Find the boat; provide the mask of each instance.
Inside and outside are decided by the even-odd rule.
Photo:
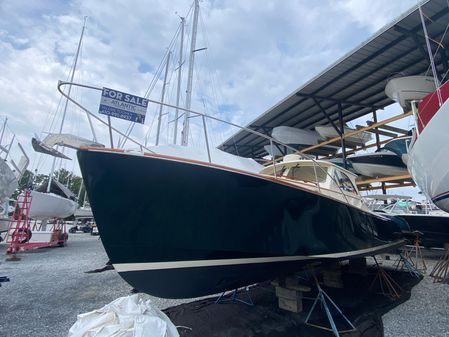
[[[6,202],[18,187],[18,180],[15,173],[14,173],[6,162],[6,161],[0,158],[0,203]]]
[[[315,145],[325,140],[319,133],[313,130],[300,129],[298,128],[287,126],[279,126],[273,128],[271,132],[271,137],[276,140],[293,148],[289,149],[274,142],[273,147],[269,144],[264,146],[265,151],[270,155],[281,156],[296,152],[292,149],[300,150],[312,145]],[[339,148],[338,146],[326,145],[321,148],[334,154]]]
[[[357,174],[357,172],[355,172],[351,162],[347,160],[346,161],[346,166],[345,168],[345,163],[343,159],[344,158],[338,157],[334,158],[328,160],[334,164],[346,169],[351,172]]]
[[[385,93],[388,97],[397,102],[405,109],[409,111],[411,107],[411,101],[415,100],[419,100],[423,98],[430,93],[435,92],[435,84],[433,76],[424,76],[416,75],[414,76],[402,76],[389,79],[385,88]]]
[[[362,146],[372,139],[371,132],[364,131],[359,133],[345,138],[345,141],[354,145],[358,146]],[[329,139],[335,138],[340,136],[333,126],[316,126],[315,129],[322,138]],[[344,133],[346,134],[350,132],[356,131],[356,129],[350,128],[346,126],[344,128]]]
[[[4,158],[0,158],[0,234],[7,231],[9,226],[9,214],[12,212],[10,204],[9,206],[10,199],[9,199],[19,186],[19,181],[25,172],[29,163],[29,159],[24,150],[21,144],[15,141],[16,138],[14,134],[10,135],[11,140],[8,146],[2,146],[1,142],[6,138],[6,128],[8,119],[6,117],[3,122],[2,131],[0,134],[0,154],[5,156]],[[16,144],[17,149],[23,154],[17,164],[11,157],[11,153],[14,149],[12,144]],[[9,161],[5,160],[9,155]]]
[[[394,139],[386,143],[383,147],[386,150],[390,151],[394,153],[401,158],[404,164],[407,165],[408,161],[408,149],[410,145],[411,140],[412,136],[405,136],[407,137],[402,137]]]
[[[285,156],[282,162],[267,167],[256,173],[228,165],[232,160],[217,162],[153,153],[139,153],[115,149],[83,148],[76,152],[90,202],[105,249],[116,271],[132,286],[138,290],[155,296],[169,298],[188,298],[212,294],[293,273],[311,263],[323,263],[374,255],[397,248],[405,242],[397,236],[401,230],[396,223],[388,218],[370,211],[357,191],[354,174],[329,162],[300,159],[298,155]],[[237,157],[223,152],[222,159]]]
[[[12,213],[14,209],[14,207],[10,205],[11,200],[7,200],[0,204],[0,235],[8,230],[9,226],[9,217]]]
[[[449,148],[448,128],[449,126],[449,102],[447,99],[449,96],[449,82],[447,82],[439,88],[439,94],[435,91],[422,99],[415,110],[415,114],[417,118],[417,126],[410,146],[409,153],[408,168],[413,179],[417,185],[426,196],[430,200],[438,207],[444,211],[449,212],[449,156],[447,155]],[[441,96],[441,105],[440,107],[438,95]]]
[[[436,209],[429,203],[420,203],[413,201],[411,196],[391,195],[370,195],[365,197],[370,201],[368,204],[371,209],[393,215],[404,219],[410,227],[411,231],[417,231],[421,233],[420,238],[421,244],[426,247],[433,247],[444,248],[445,244],[449,243],[449,214],[440,210]]]
[[[35,220],[43,220],[55,218],[63,219],[73,215],[78,205],[75,200],[75,196],[70,190],[60,183],[53,179],[52,179],[49,191],[47,193],[48,182],[43,184],[35,190],[30,191],[31,197],[31,201],[29,213],[29,217]]]
[[[347,159],[352,165],[354,171],[363,176],[377,178],[377,177],[392,176],[396,176],[408,174],[407,167],[400,156],[393,152],[384,148],[382,148],[373,153],[358,154],[347,158]]]

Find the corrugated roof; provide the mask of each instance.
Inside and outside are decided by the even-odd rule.
[[[430,69],[418,7],[416,6],[379,31],[375,35],[269,109],[246,127],[269,135],[272,128],[281,125],[307,129],[312,129],[316,126],[330,124],[315,101],[316,99],[333,121],[338,122],[338,101],[342,106],[343,121],[347,122],[394,103],[383,93],[388,79],[395,74],[414,75],[424,74]],[[439,74],[445,74],[449,68],[448,61],[449,56],[446,47],[449,43],[449,34],[443,35],[449,22],[449,8],[446,0],[428,0],[420,4],[427,19],[426,25],[429,36],[433,41],[442,41],[435,60]],[[267,140],[242,130],[225,141],[219,148],[241,156],[258,158],[267,155],[262,146],[269,144]],[[434,53],[438,47],[438,43],[431,43]]]

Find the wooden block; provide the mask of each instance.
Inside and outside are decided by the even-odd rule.
[[[287,277],[285,281],[285,286],[286,288],[298,291],[305,292],[310,292],[311,290],[311,288],[307,286],[300,284],[298,278],[294,277]]]
[[[296,290],[284,288],[285,287],[276,286],[275,288],[277,297],[282,298],[294,300],[299,299],[297,298],[302,298],[302,294]]]
[[[302,304],[302,300],[300,299],[295,299],[297,300],[284,298],[279,296],[278,300],[278,304],[281,309],[296,313],[302,312],[303,309]]]
[[[337,271],[331,270],[333,271],[329,271],[325,270],[327,271],[323,271],[323,284],[326,286],[336,288],[343,288],[343,284],[341,276],[342,275],[341,271]]]

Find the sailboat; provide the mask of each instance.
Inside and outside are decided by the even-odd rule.
[[[3,146],[2,142],[4,138],[8,119],[5,118],[0,135],[0,211],[0,233],[7,231],[9,222],[9,215],[12,211],[9,203],[11,195],[13,194],[18,187],[19,181],[25,172],[29,163],[29,159],[20,143],[16,142],[15,134],[11,136],[11,140],[8,146]],[[8,156],[11,156],[11,152],[14,144],[17,144],[17,150],[22,153],[21,158],[17,165],[13,159],[7,160]]]
[[[92,146],[102,146],[100,144],[72,135],[62,133],[66,114],[69,100],[67,99],[65,103],[61,122],[58,134],[52,133],[48,134],[42,142],[37,136],[32,139],[32,145],[35,151],[53,156],[53,161],[46,187],[42,186],[35,190],[31,191],[31,202],[29,215],[32,219],[39,220],[54,218],[66,218],[74,214],[78,205],[72,192],[67,188],[52,178],[55,168],[56,158],[71,159],[52,147],[56,145],[62,145],[71,148],[75,148],[84,144]],[[73,81],[75,73],[86,23],[86,18],[85,18],[75,56],[75,60],[70,75],[71,81]],[[69,87],[68,92],[69,98],[72,87]]]
[[[406,96],[407,100],[397,100],[404,108],[411,106],[416,122],[416,126],[409,150],[409,154],[407,163],[408,169],[416,184],[426,196],[431,201],[442,210],[449,212],[449,158],[448,154],[449,148],[449,139],[448,135],[449,123],[449,81],[440,85],[436,73],[436,69],[429,43],[427,31],[421,7],[419,9],[424,33],[426,40],[433,75],[433,84],[429,86],[429,79],[427,78],[413,81],[409,78],[398,83],[403,85],[394,85],[395,89],[389,93],[392,98]]]

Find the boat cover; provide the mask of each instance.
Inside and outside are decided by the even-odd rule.
[[[211,156],[211,162],[215,164],[255,173],[259,173],[264,167],[251,158],[246,158],[233,155],[215,148],[210,148]],[[147,147],[153,152],[158,154],[205,162],[208,162],[208,157],[207,152],[205,149],[174,145],[162,145],[158,146]]]
[[[60,196],[64,198],[69,198],[67,199],[75,200],[75,194],[69,190],[69,189],[59,182],[53,179],[52,179],[51,183],[50,190],[49,192]],[[36,191],[44,193],[47,192],[48,180],[43,182],[39,187],[35,189]]]
[[[138,294],[119,298],[99,309],[78,315],[75,323],[69,330],[68,337],[85,337],[89,336],[104,337],[114,336],[127,337],[144,337],[148,336],[157,337],[179,337],[176,327],[164,313],[151,304],[151,300],[145,300]]]
[[[97,147],[104,148],[104,145],[84,138],[69,134],[55,134],[49,133],[42,142],[37,136],[32,139],[32,145],[34,150],[38,152],[51,155],[57,157],[65,159],[71,159],[59,151],[53,148],[53,146],[57,145],[66,147],[74,149],[78,149],[82,147]]]
[[[0,202],[2,202],[8,199],[16,189],[18,186],[18,182],[13,171],[10,168],[6,162],[2,159],[0,159]]]

